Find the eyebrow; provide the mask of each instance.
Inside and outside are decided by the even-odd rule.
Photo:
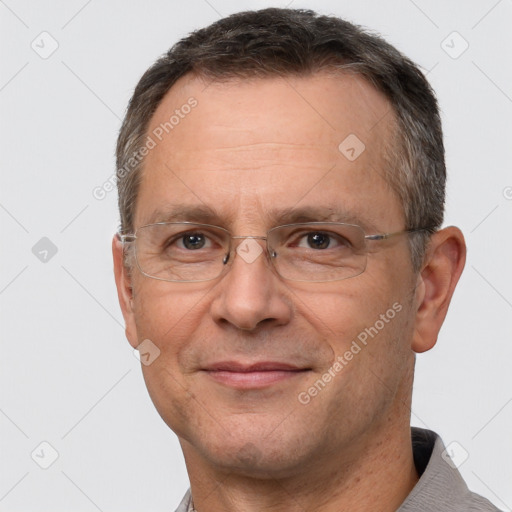
[[[265,213],[272,228],[278,225],[311,222],[336,222],[354,224],[361,226],[367,232],[377,231],[375,224],[368,220],[363,219],[354,213],[340,207],[322,206],[303,206],[305,207],[272,208]],[[174,204],[164,209],[155,209],[148,217],[144,224],[150,224],[164,222],[191,222],[216,225],[223,227],[233,223],[234,215],[222,215],[214,209],[205,205]]]
[[[155,209],[148,217],[144,224],[150,224],[164,222],[192,222],[208,224],[213,224],[221,222],[222,217],[213,208],[203,205],[174,204],[164,209]]]
[[[338,222],[342,223],[355,224],[360,226],[364,229],[375,229],[375,226],[370,222],[363,219],[355,213],[343,208],[340,206],[333,207],[325,206],[304,206],[306,207],[279,209],[271,209],[268,214],[274,221],[280,224],[288,224],[308,222]]]

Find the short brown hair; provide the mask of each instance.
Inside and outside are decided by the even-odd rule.
[[[180,77],[190,72],[214,80],[241,78],[296,75],[304,76],[327,69],[342,69],[362,76],[387,97],[394,111],[396,121],[395,146],[389,150],[386,178],[402,203],[407,229],[429,228],[410,237],[412,262],[415,272],[420,268],[430,233],[440,227],[443,221],[446,173],[441,122],[436,98],[426,78],[415,64],[380,37],[337,17],[319,15],[311,10],[269,8],[234,14],[192,33],[178,42],[146,71],[137,85],[128,107],[117,142],[116,158],[121,230],[127,232],[133,230],[133,218],[144,158],[133,158],[144,144],[150,120],[166,93]]]

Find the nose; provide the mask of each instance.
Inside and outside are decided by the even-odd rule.
[[[268,258],[264,240],[260,237],[248,238],[241,239],[229,257],[233,258],[230,269],[222,278],[215,290],[216,296],[211,304],[211,313],[214,320],[218,323],[229,324],[239,329],[253,331],[264,324],[284,325],[290,321],[292,314],[292,308],[291,303],[285,292],[286,286],[275,272]]]

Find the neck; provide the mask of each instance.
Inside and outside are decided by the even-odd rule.
[[[409,426],[399,435],[372,437],[370,444],[364,439],[365,447],[363,453],[356,446],[351,449],[355,453],[331,454],[331,461],[322,460],[320,464],[312,464],[299,474],[292,477],[276,479],[257,479],[226,472],[203,464],[194,464],[196,456],[190,453],[186,456],[195,508],[197,512],[233,512],[243,510],[249,512],[302,512],[306,510],[313,512],[361,512],[369,510],[378,510],[382,512],[395,512],[415,485],[418,479],[413,459]]]

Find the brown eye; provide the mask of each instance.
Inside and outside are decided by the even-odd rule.
[[[181,239],[183,246],[187,249],[191,250],[195,250],[200,249],[204,247],[206,242],[206,237],[201,234],[196,233],[192,234],[185,234]]]
[[[316,249],[324,249],[328,248],[331,242],[330,236],[324,233],[311,233],[307,235],[307,242],[310,247]]]

